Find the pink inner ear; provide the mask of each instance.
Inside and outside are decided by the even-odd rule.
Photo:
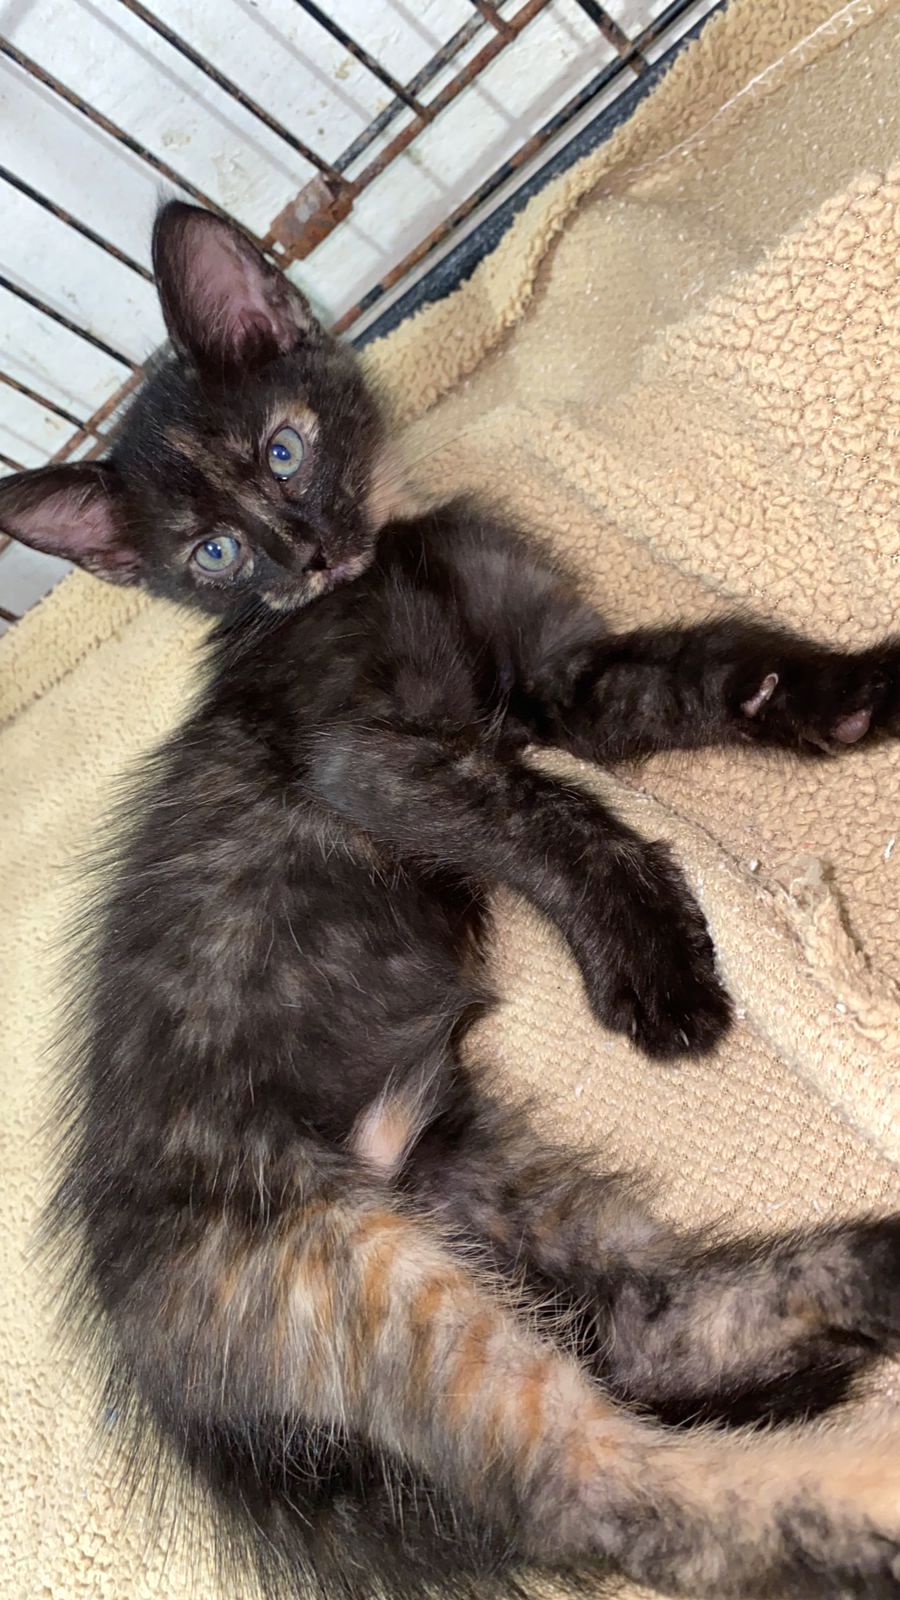
[[[36,547],[78,560],[88,552],[98,552],[115,544],[115,527],[108,498],[101,490],[82,485],[58,489],[32,505],[24,507],[10,521],[14,536]],[[109,547],[109,559],[116,560],[119,552]]]
[[[37,549],[74,562],[115,581],[126,580],[136,573],[141,561],[136,551],[122,538],[115,514],[115,497],[104,475],[104,468],[71,467],[49,468],[10,483],[6,496],[0,488],[0,526],[13,537]]]
[[[289,289],[250,254],[245,254],[240,245],[222,229],[206,227],[199,231],[201,239],[195,258],[201,318],[211,335],[211,343],[237,349],[261,333],[272,339],[280,351],[286,352],[294,345],[301,320]]]

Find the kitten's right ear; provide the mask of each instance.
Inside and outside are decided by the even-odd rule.
[[[139,581],[141,558],[125,534],[120,481],[114,468],[107,462],[88,462],[44,467],[0,480],[0,531],[36,549],[72,561],[97,576],[119,584]]]
[[[152,250],[155,277],[167,329],[175,349],[190,356],[198,366],[217,378],[288,353],[303,341],[318,334],[319,328],[304,296],[279,269],[269,263],[238,226],[216,214],[177,200],[162,207],[155,222]]]

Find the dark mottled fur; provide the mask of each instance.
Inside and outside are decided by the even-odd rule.
[[[673,1593],[900,1596],[900,1437],[802,1420],[831,1404],[900,1331],[900,1223],[868,1219],[780,1237],[717,1242],[679,1234],[652,1217],[637,1184],[539,1142],[524,1115],[501,1105],[459,1055],[461,1035],[490,1002],[481,959],[492,885],[511,885],[556,923],[576,956],[596,1016],[658,1058],[712,1050],[730,1020],[703,919],[665,845],[640,840],[596,800],[529,767],[524,746],[546,743],[604,762],[675,748],[750,743],[814,754],[900,729],[900,649],[894,640],[852,656],[741,618],[616,636],[533,544],[484,509],[463,502],[404,518],[389,506],[395,480],[382,422],[352,355],[317,328],[303,299],[222,221],[176,204],[162,211],[154,243],[161,294],[176,351],[135,401],[107,463],[44,469],[0,486],[0,524],[18,538],[68,554],[92,571],[219,612],[202,693],[181,728],[146,767],[94,926],[80,1037],[63,1106],[64,1170],[49,1224],[71,1266],[70,1312],[85,1328],[144,1471],[185,1481],[214,1506],[230,1593],[245,1566],[272,1596],[526,1594],[531,1562],[589,1583],[613,1568]],[[306,443],[301,467],[288,482],[272,477],[268,441],[285,425]],[[233,576],[198,569],[198,543],[237,539],[245,565]],[[789,1424],[775,1432],[721,1427],[770,1418]]]

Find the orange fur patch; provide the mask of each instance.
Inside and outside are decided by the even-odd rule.
[[[467,1419],[477,1395],[483,1384],[488,1367],[488,1344],[497,1327],[498,1318],[496,1313],[490,1311],[477,1314],[464,1332],[456,1354],[452,1384],[448,1397],[448,1410],[451,1421],[458,1425]]]

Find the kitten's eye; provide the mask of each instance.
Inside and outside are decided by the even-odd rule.
[[[240,557],[241,547],[239,541],[230,535],[219,535],[196,546],[192,554],[192,560],[205,572],[212,574],[223,574],[234,569]]]
[[[303,461],[306,452],[306,448],[302,437],[294,428],[286,426],[278,430],[269,441],[268,450],[268,462],[274,477],[283,480],[290,478],[297,472]]]

